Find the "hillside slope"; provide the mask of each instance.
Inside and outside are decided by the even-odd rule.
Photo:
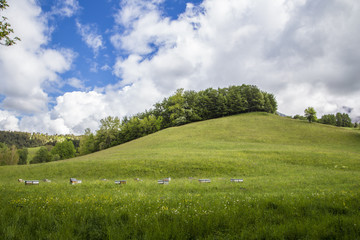
[[[345,129],[285,118],[265,113],[251,113],[194,123],[179,127],[170,128],[116,147],[92,154],[68,160],[42,164],[22,166],[8,166],[0,167],[0,181],[4,183],[18,178],[29,179],[42,179],[47,178],[59,181],[68,181],[69,176],[85,180],[132,178],[136,177],[153,179],[168,176],[175,178],[202,177],[229,177],[266,178],[276,181],[276,176],[294,178],[307,177],[311,180],[316,175],[328,174],[332,176],[355,178],[359,179],[360,163],[360,135],[359,131]]]

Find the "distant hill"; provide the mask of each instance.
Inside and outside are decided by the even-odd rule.
[[[15,178],[25,178],[38,179],[49,178],[62,180],[67,179],[71,176],[89,180],[119,178],[131,178],[135,177],[146,178],[155,178],[167,176],[176,177],[209,177],[232,176],[260,176],[277,174],[286,175],[289,167],[296,166],[297,170],[294,176],[302,171],[327,171],[327,169],[350,171],[360,171],[360,132],[354,130],[285,118],[273,114],[263,113],[250,113],[193,123],[178,127],[169,128],[136,140],[111,148],[91,154],[67,160],[49,163],[24,166],[14,166],[0,167],[0,178],[4,181]]]
[[[73,141],[75,146],[79,146],[80,136],[70,135],[72,134],[64,135],[51,135],[39,133],[33,133],[14,131],[0,131],[0,142],[7,144],[9,146],[15,145],[18,148],[22,148],[37,147],[47,145],[55,145],[57,141],[62,141],[66,139],[74,140]]]

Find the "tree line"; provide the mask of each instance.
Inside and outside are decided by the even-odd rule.
[[[262,111],[272,113],[276,113],[277,107],[277,103],[274,95],[260,90],[257,86],[244,84],[240,86],[233,86],[215,89],[211,88],[197,92],[192,90],[186,91],[179,89],[172,95],[161,102],[154,104],[152,109],[142,112],[130,117],[126,116],[121,120],[117,117],[108,117],[100,121],[100,127],[94,135],[88,128],[85,132],[80,141],[79,154],[84,155],[118,145],[169,127],[178,126],[193,122],[233,115],[240,113]]]
[[[342,113],[338,112],[335,114],[328,114],[324,115],[319,119],[317,118],[315,109],[312,107],[308,107],[304,112],[304,116],[298,115],[293,116],[294,119],[307,120],[310,122],[316,122],[324,124],[336,126],[341,127],[351,127],[358,128],[360,124],[356,123],[353,124],[351,119],[349,115],[346,113]]]
[[[71,139],[76,147],[78,147],[80,142],[80,136],[76,136],[72,134],[60,135],[51,135],[40,133],[33,133],[14,131],[0,131],[0,142],[1,142],[9,146],[15,145],[18,149],[23,148],[37,147],[46,145],[50,145],[55,146],[56,142],[61,142],[68,139]]]
[[[55,146],[49,145],[42,146],[36,151],[35,156],[31,159],[30,164],[48,162],[66,159],[75,157],[77,152],[74,144],[72,140],[68,139],[69,140],[60,141],[55,144]],[[6,144],[0,142],[0,166],[5,165],[24,165],[28,164],[28,155],[29,153],[28,148],[24,148],[18,149],[14,144],[10,147]]]

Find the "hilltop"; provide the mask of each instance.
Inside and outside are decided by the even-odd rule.
[[[298,169],[304,168],[319,171],[360,171],[360,135],[359,131],[318,124],[310,124],[304,121],[289,119],[266,113],[250,113],[193,123],[178,127],[172,127],[127,143],[88,155],[67,160],[43,164],[22,166],[8,166],[0,168],[0,175],[3,182],[15,178],[38,178],[67,179],[72,176],[90,180],[105,178],[110,179],[119,177],[126,178],[138,177],[145,178],[157,178],[163,176],[169,176],[181,178],[188,177],[198,177],[245,176],[250,177],[279,174],[279,170]],[[293,174],[299,174],[296,170]]]

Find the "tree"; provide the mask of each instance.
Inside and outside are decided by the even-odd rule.
[[[34,157],[31,162],[32,163],[39,163],[48,162],[52,161],[53,156],[52,155],[46,147],[42,146],[36,153]]]
[[[303,120],[307,120],[306,117],[302,116],[298,114],[297,113],[294,117],[293,115],[293,119]]]
[[[2,143],[0,143],[0,165],[15,165],[18,163],[19,159],[19,155],[18,155],[16,146],[13,145],[9,148],[6,144]]]
[[[85,134],[81,137],[80,141],[80,145],[79,149],[80,155],[90,154],[91,153],[96,151],[95,146],[95,139],[94,135],[88,127],[86,130],[85,128]]]
[[[109,116],[109,117],[100,120],[101,125],[99,130],[96,132],[95,143],[95,148],[99,150],[102,150],[116,145],[120,143],[118,138],[120,130],[120,119],[117,117],[113,117]]]
[[[315,121],[317,120],[316,116],[316,112],[314,108],[312,107],[308,107],[308,108],[304,110],[305,114],[305,116],[308,120],[310,123]]]
[[[10,34],[14,32],[10,25],[7,21],[8,19],[4,16],[2,16],[2,20],[0,20],[0,43],[1,45],[10,46],[16,43],[14,42],[20,40],[20,38],[16,37],[12,39],[10,36]],[[8,7],[9,7],[6,0],[0,0],[0,11],[2,11]]]
[[[22,148],[24,149],[18,149],[17,151],[19,156],[19,160],[18,165],[25,165],[27,164],[28,150],[27,148]]]
[[[335,127],[336,123],[336,118],[334,114],[326,114],[328,115],[323,115],[319,121],[320,123],[325,124],[334,125]]]
[[[56,145],[52,148],[51,153],[53,156],[57,155],[61,158],[59,159],[66,159],[74,157],[76,152],[73,142],[70,140],[64,140],[66,141],[56,143]]]

